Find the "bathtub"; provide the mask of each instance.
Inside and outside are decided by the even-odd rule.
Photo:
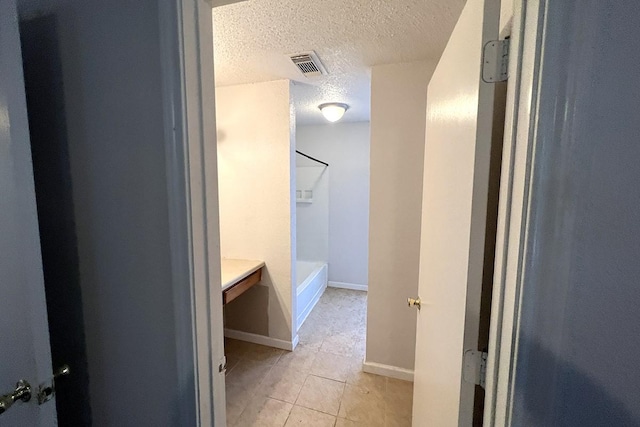
[[[297,295],[297,328],[299,329],[311,312],[326,289],[328,281],[328,266],[325,262],[309,261],[296,261]]]

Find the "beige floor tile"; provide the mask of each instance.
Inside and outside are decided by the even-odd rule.
[[[368,373],[367,373],[360,370],[354,373],[347,378],[347,383],[374,394],[384,397],[385,392],[386,388],[386,382],[387,378],[385,377]]]
[[[293,406],[292,404],[265,397],[259,396],[250,402],[233,427],[283,427]]]
[[[291,403],[295,403],[296,400],[308,374],[294,369],[274,366],[259,386],[257,392],[266,396]]]
[[[368,427],[368,425],[367,424],[353,421],[342,418],[337,418],[337,423],[336,421],[335,427]]]
[[[413,382],[409,381],[405,381],[397,379],[391,378],[387,378],[387,392],[395,394],[413,394]]]
[[[349,357],[353,356],[353,341],[349,338],[342,335],[339,334],[326,337],[320,349],[321,352],[330,353],[339,355]]]
[[[328,333],[327,329],[326,320],[320,317],[313,315],[319,312],[314,310],[299,329],[298,334],[305,337],[314,336],[320,336],[324,338]]]
[[[366,353],[366,343],[365,339],[362,339],[355,341],[353,347],[353,357],[359,358],[361,361],[364,360]],[[366,332],[362,332],[362,336],[366,336]]]
[[[385,427],[412,427],[412,422],[411,417],[402,417],[398,415],[392,414],[386,414],[385,421]]]
[[[294,352],[286,352],[281,356],[276,365],[278,366],[295,369],[304,372],[310,372],[311,366],[312,366],[316,356],[316,351],[308,348],[298,347]]]
[[[262,363],[244,359],[239,361],[226,377],[226,382],[229,386],[249,389],[253,387],[257,387],[262,381],[270,370],[272,366]]]
[[[315,338],[311,340],[303,340],[301,337],[298,347],[295,349],[302,348],[307,349],[314,352],[318,352],[320,349],[324,341],[324,338]]]
[[[244,353],[243,358],[249,360],[266,363],[271,365],[275,364],[284,353],[284,350],[279,349],[260,345],[255,345],[251,347]]]
[[[387,379],[385,398],[385,409],[387,413],[394,414],[404,417],[410,417],[412,411],[413,399],[413,383],[411,382],[388,378]]]
[[[227,426],[231,426],[235,425],[246,405],[242,406],[237,404],[231,404],[228,401],[226,407]]]
[[[305,334],[299,333],[299,337],[300,339],[299,343],[299,347],[307,348],[316,351],[318,351],[322,345],[326,336],[324,333],[313,333]]]
[[[229,355],[230,354],[226,355],[226,364],[227,362],[226,371],[226,375],[228,375],[241,359],[240,355],[231,354]]]
[[[324,378],[309,375],[306,380],[296,401],[296,405],[304,407],[333,415],[337,415],[340,407],[340,403],[344,387],[344,383]]]
[[[225,339],[225,353],[227,357],[227,411],[228,425],[283,426],[283,419],[276,414],[287,413],[290,420],[287,425],[311,425],[312,415],[322,412],[325,416],[320,418],[328,420],[337,414],[336,427],[409,426],[411,422],[412,396],[412,383],[378,376],[362,372],[361,367],[365,352],[366,328],[366,292],[328,288],[299,331],[300,344],[293,353],[232,339]],[[293,402],[301,408],[287,412]]]
[[[385,403],[383,397],[378,394],[347,384],[342,399],[339,412],[339,417],[363,423],[371,427],[384,425],[385,407]]]
[[[330,353],[318,352],[310,372],[314,375],[343,382],[346,382],[349,377],[356,374],[361,369],[360,364],[357,359],[338,355]]]
[[[294,406],[284,427],[334,427],[336,420],[334,416],[299,406]]]
[[[255,395],[259,385],[269,371],[271,367],[267,365],[263,365],[257,362],[241,360],[230,372],[226,377],[227,422],[230,426],[238,419],[240,415]]]
[[[225,349],[225,353],[227,356],[232,355],[238,356],[242,356],[252,344],[247,342],[228,338],[225,338],[224,343]]]
[[[227,423],[229,426],[234,425],[244,410],[254,397],[256,388],[249,388],[227,384],[226,389],[226,401]]]

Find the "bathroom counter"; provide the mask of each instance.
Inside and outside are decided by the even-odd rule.
[[[256,284],[260,282],[263,268],[266,264],[262,261],[256,260],[232,259],[221,259],[221,277],[223,296],[223,304],[227,304]]]

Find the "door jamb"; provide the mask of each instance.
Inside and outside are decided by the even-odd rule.
[[[524,271],[524,263],[530,203],[530,188],[532,180],[532,165],[535,155],[535,129],[538,107],[538,89],[541,76],[542,42],[546,0],[515,0],[514,4],[509,65],[510,75],[508,83],[507,105],[500,196],[491,318],[484,421],[487,426],[501,426],[510,425],[514,379],[517,356],[518,332]]]
[[[213,62],[213,38],[211,4],[205,0],[161,0],[159,9],[165,136],[172,273],[174,300],[178,378],[180,387],[177,393],[177,424],[183,425],[226,426],[223,324],[220,288],[220,245],[216,147],[215,96]]]

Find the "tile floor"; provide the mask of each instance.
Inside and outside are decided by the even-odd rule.
[[[328,288],[299,332],[300,342],[294,353],[235,340],[227,339],[225,344],[228,362],[227,383],[227,414],[228,426],[239,427],[259,426],[272,427],[306,426],[311,427],[362,427],[411,426],[412,383],[364,373],[361,369],[365,346],[366,292]]]

